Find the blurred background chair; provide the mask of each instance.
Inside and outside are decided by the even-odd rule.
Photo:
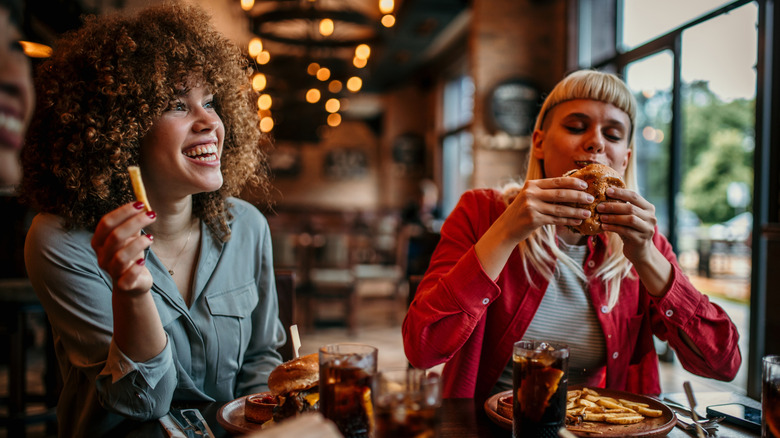
[[[8,378],[8,393],[0,398],[0,403],[6,408],[6,413],[0,417],[0,424],[6,428],[9,437],[24,437],[26,433],[26,426],[45,422],[50,431],[56,430],[56,406],[61,386],[61,380],[53,349],[51,330],[42,307],[27,278],[0,279],[0,332],[7,350],[3,352],[3,358],[7,360]],[[28,355],[43,350],[43,366],[39,372],[30,373]],[[28,382],[28,374],[40,379]]]
[[[287,340],[285,344],[278,349],[284,361],[291,360],[294,356],[292,341],[289,331],[289,327],[294,324],[297,324],[296,305],[295,274],[293,270],[287,269],[275,269],[275,279],[279,310],[279,317],[281,322],[287,333]]]

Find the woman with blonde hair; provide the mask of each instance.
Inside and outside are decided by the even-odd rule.
[[[260,132],[249,85],[251,71],[241,50],[214,29],[206,13],[193,5],[169,4],[147,8],[136,14],[90,17],[82,28],[63,37],[56,45],[53,56],[37,69],[38,100],[29,142],[23,153],[23,194],[38,211],[26,240],[25,260],[30,279],[51,323],[55,348],[64,383],[58,406],[59,437],[109,436],[166,414],[173,402],[227,400],[266,390],[268,375],[282,360],[276,349],[285,342],[285,333],[278,316],[270,231],[265,217],[253,205],[236,198],[247,183],[267,194],[269,182],[265,166],[268,141]],[[128,172],[129,165],[139,166],[148,196],[147,203],[136,200]]]
[[[444,362],[444,397],[475,397],[479,403],[492,394],[512,387],[511,355],[514,342],[524,339],[562,342],[570,346],[569,382],[654,395],[661,392],[653,335],[669,342],[686,369],[698,375],[731,381],[741,364],[737,330],[724,311],[695,289],[679,267],[669,242],[657,231],[654,206],[637,193],[634,134],[637,104],[625,83],[613,75],[589,70],[574,72],[562,80],[546,98],[536,122],[525,183],[509,185],[501,190],[479,189],[466,192],[443,225],[441,239],[403,324],[405,352],[411,364],[424,369]],[[593,201],[583,180],[564,176],[567,172],[595,163],[609,166],[623,178],[627,188],[607,188],[608,201],[597,205],[604,231],[590,237],[571,230],[592,214],[585,207]]]

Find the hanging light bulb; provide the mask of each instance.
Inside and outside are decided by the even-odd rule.
[[[21,45],[25,55],[32,58],[46,58],[51,57],[53,53],[53,49],[49,46],[42,44],[33,42],[25,41],[19,41],[20,46]]]
[[[347,89],[353,92],[355,92],[359,91],[362,87],[362,81],[359,77],[355,76],[352,77],[347,80]]]
[[[319,69],[320,69],[320,65],[315,62],[311,62],[307,67],[307,73],[312,76],[316,75]]]
[[[319,101],[321,97],[321,94],[319,90],[315,88],[314,88],[307,90],[306,97],[306,101],[310,103],[315,103]]]
[[[270,117],[263,117],[260,121],[260,130],[265,133],[267,133],[273,130],[274,124],[274,123],[273,119],[269,116]]]
[[[327,81],[330,77],[331,73],[329,69],[324,67],[322,67],[317,71],[316,76],[318,80],[323,81]]]
[[[263,46],[262,42],[259,38],[255,37],[250,40],[248,47],[248,51],[250,56],[254,58],[260,54],[263,50]]]
[[[380,21],[383,26],[387,28],[390,28],[394,26],[396,20],[394,16],[389,14],[383,16]]]
[[[257,73],[259,74],[254,75],[252,80],[252,84],[253,90],[257,91],[261,91],[266,88],[267,83],[267,79],[265,75],[261,73]]]
[[[258,64],[263,65],[267,64],[270,60],[270,54],[268,51],[264,50],[257,55],[256,60]]]
[[[379,0],[379,8],[381,13],[384,14],[391,14],[394,8],[394,0]]]
[[[249,11],[253,8],[254,4],[254,0],[241,0],[241,8],[245,11]]]
[[[338,80],[332,80],[328,85],[328,90],[332,93],[338,93],[342,90],[343,86],[342,82]]]
[[[353,58],[353,65],[357,68],[364,68],[367,64],[367,59],[363,58],[358,58],[357,56]]]
[[[341,118],[340,114],[336,113],[333,113],[328,115],[327,120],[327,124],[332,127],[334,127],[339,126],[341,122]]]
[[[339,100],[335,98],[331,98],[326,101],[325,106],[326,111],[330,113],[336,113],[340,108],[340,104]]]
[[[368,59],[370,55],[371,51],[371,49],[369,45],[365,44],[361,44],[356,47],[355,52],[355,57],[362,59]]]
[[[267,110],[271,108],[272,104],[272,99],[270,95],[266,94],[263,94],[259,96],[257,103],[260,110]]]
[[[335,26],[333,20],[326,18],[320,21],[319,26],[319,30],[320,34],[326,37],[332,35],[334,31]]]

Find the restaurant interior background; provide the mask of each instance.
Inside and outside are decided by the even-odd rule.
[[[708,387],[760,397],[760,356],[780,350],[780,312],[777,261],[780,238],[778,165],[780,152],[777,110],[780,106],[774,62],[778,38],[773,30],[777,13],[773,1],[673,0],[294,0],[195,0],[208,9],[221,30],[252,54],[261,126],[275,141],[270,156],[275,188],[275,208],[265,212],[272,227],[276,266],[296,273],[298,319],[304,337],[314,338],[333,324],[343,324],[346,336],[358,337],[379,318],[377,310],[391,310],[385,326],[400,333],[400,323],[407,300],[409,275],[419,268],[419,259],[408,260],[410,246],[425,254],[441,223],[462,192],[473,187],[496,187],[523,174],[534,116],[546,92],[570,70],[591,67],[620,73],[635,92],[641,108],[636,130],[642,194],[656,205],[660,228],[675,245],[681,265],[702,291],[728,311],[740,330],[743,366],[733,383],[707,382]],[[26,28],[31,40],[50,45],[57,34],[78,26],[81,14],[142,7],[144,0],[27,0]],[[682,370],[660,340],[657,346],[666,370],[682,379],[695,378]],[[410,215],[423,200],[436,203],[429,215]],[[250,189],[243,197],[257,200]],[[7,371],[0,383],[7,389]]]

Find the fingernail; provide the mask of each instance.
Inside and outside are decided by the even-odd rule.
[[[615,191],[615,189],[611,187],[608,187],[605,193],[608,195],[613,195]]]
[[[135,201],[137,202],[133,203],[133,207],[139,210],[140,210],[144,208],[144,203],[140,201]]]
[[[145,259],[143,258],[141,258],[136,261],[137,266],[138,265],[141,266],[145,265]]]
[[[154,239],[153,235],[151,234],[146,234],[146,237],[151,241],[155,240]]]
[[[590,203],[594,201],[594,197],[590,195],[587,195],[586,198],[586,202]]]
[[[146,213],[147,216],[152,219],[156,218],[156,213],[154,211],[150,211]]]

